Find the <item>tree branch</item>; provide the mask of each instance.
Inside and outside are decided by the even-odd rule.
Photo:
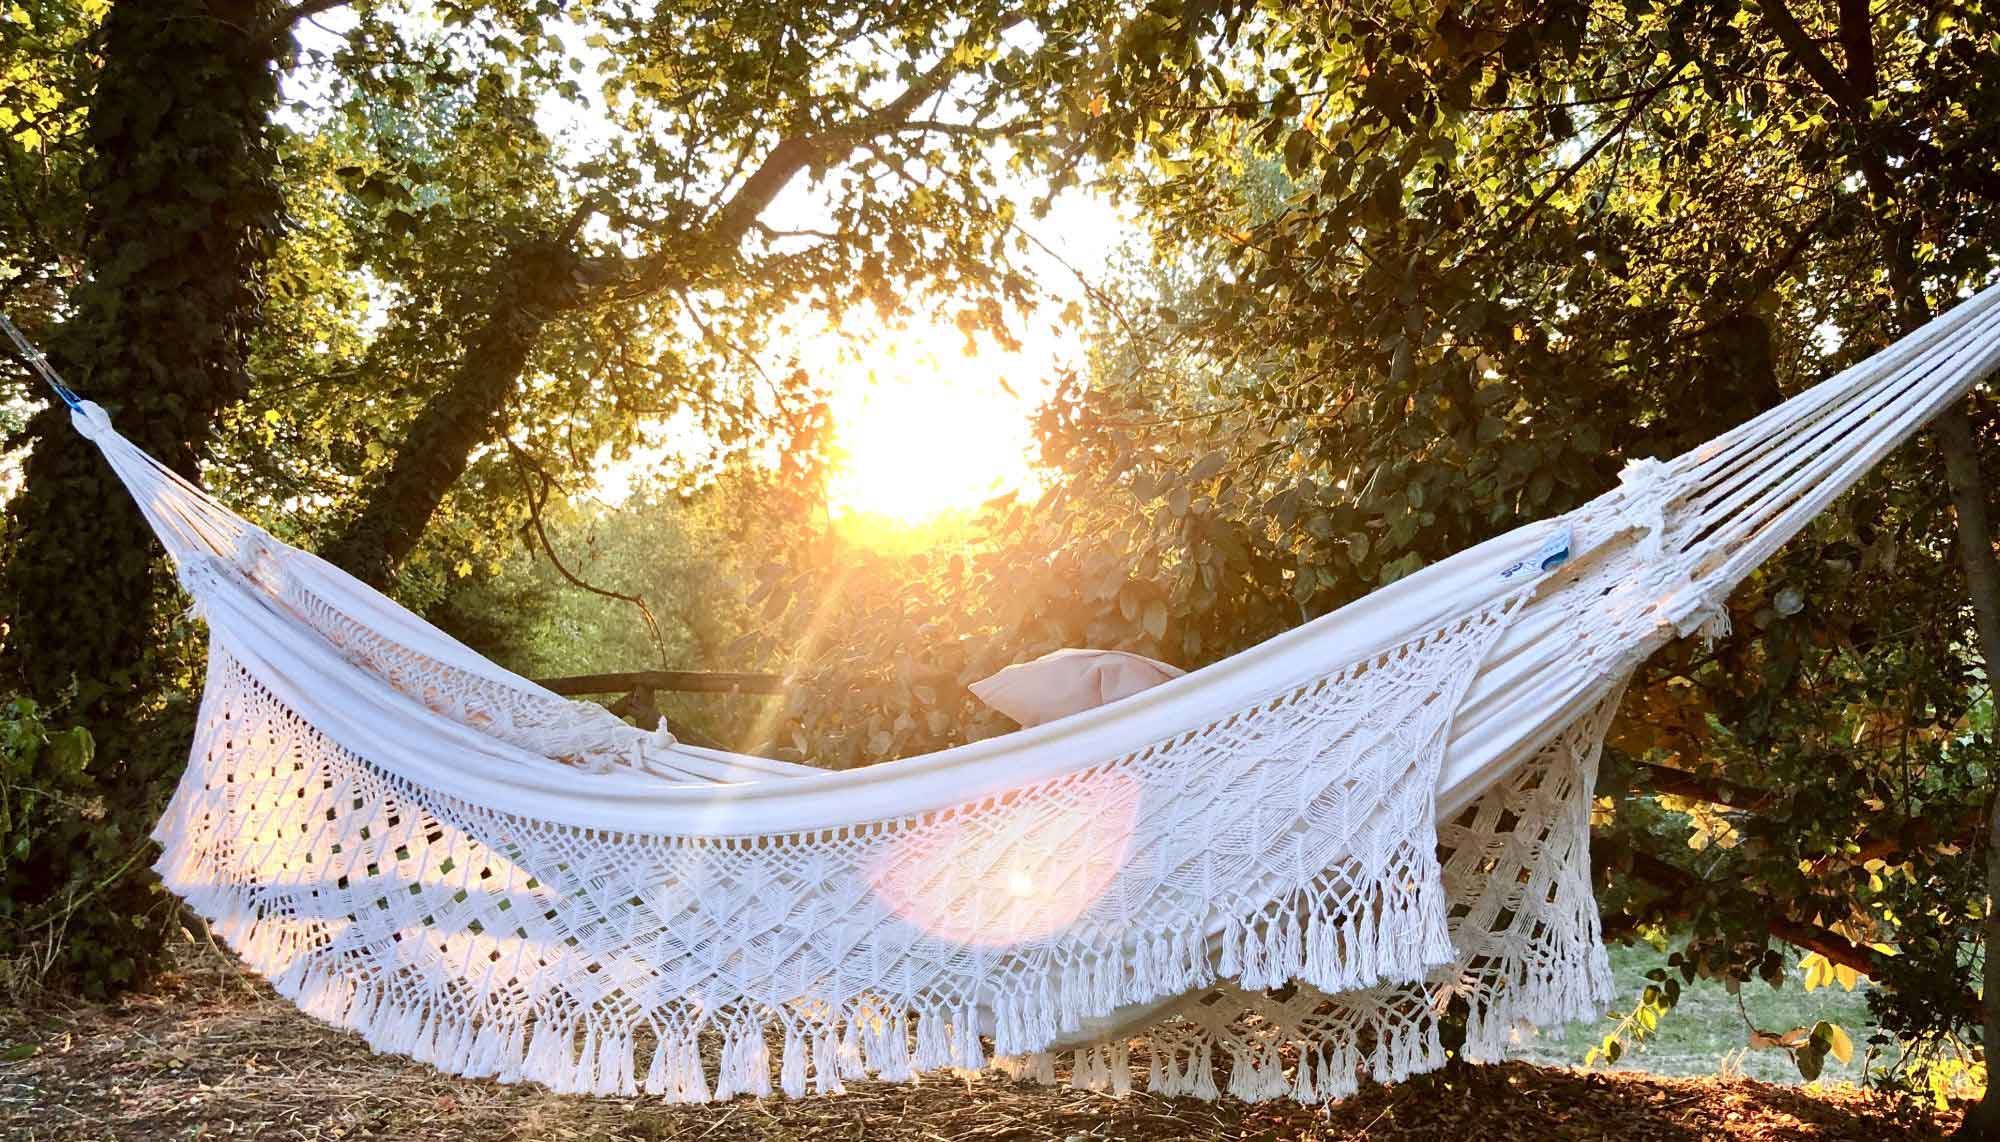
[[[1765,928],[1769,935],[1804,950],[1818,953],[1833,963],[1844,966],[1872,979],[1880,979],[1888,957],[1872,948],[1860,945],[1824,927],[1796,920],[1777,910],[1775,902],[1759,901],[1767,906]],[[1680,907],[1705,883],[1692,873],[1657,857],[1634,849],[1627,851],[1630,857],[1628,869],[1631,875],[1663,892],[1669,907]],[[1981,1009],[1978,997],[1968,990],[1960,996],[1960,1002],[1967,1016],[1977,1020]],[[1606,927],[1606,935],[1618,934],[1620,929],[1615,923]]]
[[[849,122],[809,135],[794,136],[781,140],[717,212],[701,237],[719,251],[733,250],[775,198],[803,169],[840,158],[864,140],[888,131],[901,129],[924,102],[942,91],[958,73],[959,51],[1027,19],[1015,14],[991,29],[974,29],[957,41],[893,100]],[[663,253],[648,259],[635,282],[639,291],[648,294],[675,283],[674,262]]]
[[[1709,778],[1675,767],[1639,762],[1634,769],[1652,791],[1706,802],[1748,812],[1766,811],[1781,798],[1779,793],[1716,778]]]
[[[1878,87],[1869,0],[1839,0],[1840,36],[1846,58],[1848,84],[1861,98],[1873,97]]]
[[[1043,125],[1036,121],[1019,120],[997,125],[985,125],[934,120],[916,120],[912,119],[893,128],[900,132],[923,132],[991,140],[1016,137],[1025,134]]]
[[[278,10],[257,33],[258,41],[270,41],[286,34],[300,22],[348,4],[352,0],[297,0],[297,2]]]
[[[539,491],[530,490],[529,503],[532,528],[542,548],[561,577],[574,586],[593,594],[632,605],[639,611],[647,626],[664,667],[667,661],[667,653],[660,626],[643,596],[623,593],[595,585],[574,574],[562,561],[544,527],[542,511],[555,485],[554,479],[528,456],[524,450],[508,438],[507,443],[516,463],[539,478]]]
[[[1789,55],[1837,105],[1850,114],[1855,114],[1860,104],[1852,87],[1781,0],[1758,0],[1758,5],[1768,23]]]
[[[1602,134],[1546,188],[1504,225],[1491,234],[1468,254],[1468,258],[1483,253],[1500,237],[1516,235],[1544,204],[1564,187],[1608,145],[1622,137],[1650,103],[1676,82],[1680,68],[1675,70],[1664,80],[1637,94],[1620,119],[1612,128]]]
[[[1871,978],[1879,978],[1884,957],[1874,949],[1858,945],[1827,929],[1771,912],[1766,921],[1766,929],[1771,936],[1807,950],[1817,952],[1832,962],[1848,967]],[[1656,857],[1634,850],[1631,854],[1630,872],[1639,879],[1664,891],[1671,900],[1678,902],[1694,892],[1703,883],[1695,875]]]

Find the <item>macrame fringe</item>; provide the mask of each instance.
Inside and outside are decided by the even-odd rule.
[[[988,1070],[1039,1082],[1058,1081],[1054,1055],[1039,1048],[1118,1007],[1233,980],[1248,991],[1300,981],[1330,993],[1414,981],[1453,954],[1436,876],[1382,882],[1366,908],[1334,914],[1334,897],[1302,889],[1267,911],[1225,920],[1214,967],[1209,943],[1198,930],[1157,934],[1080,957],[1073,969],[1049,973],[994,1001],[993,1058],[976,1031],[974,1008],[860,1002],[847,1013],[723,1015],[710,1019],[637,1015],[623,1020],[579,1007],[537,1006],[529,1020],[503,1018],[500,1005],[426,998],[414,981],[343,971],[342,956],[308,925],[289,923],[258,891],[231,884],[199,849],[183,843],[189,824],[170,812],[155,833],[165,850],[157,870],[247,962],[267,974],[277,990],[315,1018],[359,1032],[375,1051],[404,1055],[462,1075],[541,1083],[561,1092],[627,1096],[642,1093],[678,1103],[844,1091],[846,1083],[868,1076],[909,1082],[926,1072]],[[1284,1052],[1276,1041],[1253,1044],[1147,1038],[1145,1090],[1208,1099],[1328,1101],[1354,1094],[1361,1075],[1388,1082],[1443,1064],[1435,1025],[1425,1020],[1353,1034],[1337,1031],[1299,1038]],[[1515,1024],[1574,1017],[1609,999],[1609,977],[1601,946],[1590,963],[1550,962],[1508,988],[1504,1008],[1475,1008],[1471,1052],[1496,1053]],[[1070,1052],[1070,1086],[1120,1096],[1134,1090],[1131,1043],[1100,1042]],[[705,1056],[701,1028],[714,1030]]]
[[[401,1054],[466,1076],[539,1082],[561,1092],[630,1096],[641,1092],[675,1103],[842,1092],[846,1083],[867,1076],[910,1082],[924,1072],[993,1070],[1022,1080],[1057,1082],[1056,1057],[1048,1051],[1003,1052],[988,1059],[969,1008],[904,1011],[861,1005],[846,1019],[813,1022],[802,1018],[730,1016],[719,1020],[705,1060],[701,1037],[693,1027],[640,1020],[628,1025],[576,1012],[538,1011],[532,1024],[443,1014],[441,1007],[341,973],[327,949],[300,945],[281,924],[261,922],[243,893],[203,892],[179,870],[163,868],[224,938],[253,964],[285,964],[270,976],[277,990],[317,1019],[356,1030],[379,1052]],[[1372,1056],[1344,1037],[1302,1043],[1289,1062],[1274,1041],[1248,1050],[1209,1041],[1179,1045],[1164,1037],[1146,1041],[1145,1090],[1212,1100],[1224,1093],[1250,1102],[1284,1098],[1317,1103],[1353,1094],[1362,1068],[1385,1082],[1442,1064],[1434,1026],[1381,1034]],[[1070,1053],[1069,1086],[1121,1097],[1135,1089],[1130,1041],[1095,1043]],[[1295,925],[1240,926],[1256,971],[1308,957],[1307,941]],[[1609,982],[1565,991],[1561,966],[1552,965],[1523,991],[1535,1016],[1592,1003]],[[1176,982],[1201,976],[1185,950],[1198,942],[1179,935],[1148,941],[1147,964]],[[1017,1024],[1045,1028],[1055,1023],[1053,995],[1011,1005]],[[1382,941],[1339,927],[1340,947],[1370,947],[1382,959]],[[1087,973],[1093,990],[1108,987],[1113,960]],[[1474,1032],[1483,1046],[1502,1021],[1495,1015]],[[1226,1085],[1217,1083],[1218,1046],[1225,1060]],[[782,1042],[774,1061],[766,1034]],[[1061,995],[1075,1000],[1081,991],[1065,987]]]

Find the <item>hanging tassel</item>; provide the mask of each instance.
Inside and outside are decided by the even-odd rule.
[[[697,1034],[689,1032],[687,1038],[681,1042],[679,1049],[682,1062],[678,1077],[681,1096],[685,1102],[705,1103],[710,1100],[710,1092],[705,1073]]]
[[[1086,1091],[1090,1089],[1089,1070],[1090,1051],[1083,1049],[1071,1052],[1071,1072],[1069,1088],[1076,1091]]]
[[[635,1046],[632,1040],[630,1027],[618,1026],[608,1032],[601,1047],[599,1058],[599,1080],[598,1093],[602,1095],[630,1096],[638,1094],[634,1065]]]
[[[845,1093],[845,1088],[839,1075],[838,1045],[833,1029],[821,1026],[814,1034],[812,1055],[813,1075],[816,1093],[823,1094]]]
[[[977,1071],[986,1067],[986,1060],[977,1030],[975,1010],[969,1006],[961,1009],[952,1027],[953,1062],[956,1067],[969,1071]]]
[[[801,1098],[806,1092],[806,1065],[804,1040],[799,1028],[792,1024],[787,1024],[785,1044],[782,1057],[780,1086],[788,1098]]]
[[[917,1049],[913,1062],[914,1068],[920,1072],[932,1071],[951,1065],[951,1055],[948,1041],[944,1033],[944,1020],[941,1013],[933,1010],[919,1013],[916,1038]]]
[[[1268,942],[1268,929],[1260,917],[1245,925],[1241,941],[1240,968],[1237,978],[1240,986],[1246,990],[1260,990],[1268,985],[1265,965]]]
[[[577,1057],[570,1081],[570,1090],[580,1093],[591,1093],[595,1091],[597,1059],[600,1045],[599,1032],[595,1024],[587,1024],[582,1049]]]
[[[1712,649],[1715,643],[1728,637],[1732,631],[1732,622],[1730,612],[1725,604],[1718,603],[1714,605],[1709,615],[1701,624],[1697,632],[1702,641],[1704,649]]]
[[[742,1059],[739,1089],[759,1098],[770,1097],[774,1090],[771,1075],[773,1065],[762,1025],[752,1022],[745,1024],[747,1039]]]
[[[1274,986],[1297,979],[1304,968],[1303,937],[1300,927],[1298,909],[1289,906],[1283,913],[1270,969],[1275,973]]]
[[[1303,1048],[1299,1051],[1293,1084],[1290,1093],[1293,1100],[1303,1105],[1310,1105],[1320,1101],[1318,1091],[1314,1082],[1312,1052],[1308,1049]]]
[[[665,1097],[670,1101],[676,1101],[678,1084],[671,1075],[668,1064],[670,1039],[663,1034],[657,1039],[644,1080],[645,1093]]]
[[[478,1026],[467,1054],[466,1077],[487,1077],[498,1073],[506,1039],[492,1018],[487,1018]]]
[[[1163,1048],[1162,1067],[1162,1077],[1158,1087],[1159,1093],[1172,1097],[1184,1096],[1191,1088],[1192,1055],[1184,1068],[1178,1046]]]
[[[724,1029],[724,1038],[720,1053],[715,1098],[724,1101],[729,1100],[745,1089],[742,1079],[743,1062],[742,1057],[743,1047],[735,1025],[731,1024]]]
[[[458,1019],[441,1020],[437,1030],[433,1049],[437,1065],[446,1070],[464,1071],[470,1030],[464,1022]]]
[[[1242,945],[1244,941],[1244,928],[1238,916],[1232,915],[1228,918],[1221,940],[1219,975],[1223,978],[1240,978],[1243,972],[1242,955]]]
[[[1115,941],[1107,944],[1096,957],[1093,985],[1086,1004],[1081,1011],[1093,1019],[1107,1014],[1123,1000],[1125,967],[1120,951],[1121,945]]]
[[[883,1081],[900,1082],[910,1081],[916,1076],[911,1066],[905,1012],[900,1008],[882,1017],[879,1027],[868,1031],[865,1037],[870,1066]]]
[[[498,1081],[505,1083],[513,1083],[521,1080],[527,1052],[527,1031],[524,1023],[517,1022],[509,1026],[498,1069],[495,1076]]]
[[[1220,1097],[1214,1076],[1214,1062],[1211,1046],[1205,1039],[1201,1044],[1193,1065],[1193,1081],[1188,1093],[1204,1101],[1213,1101]]]
[[[1033,1081],[1045,1085],[1053,1085],[1057,1080],[1054,1053],[1047,1051],[1037,1051],[1030,1056],[1031,1072],[1030,1077]]]
[[[1246,1101],[1253,1101],[1256,1089],[1252,1082],[1251,1069],[1248,1065],[1244,1052],[1238,1044],[1232,1042],[1227,1045],[1230,1062],[1230,1075],[1227,1090],[1231,1096]]]
[[[867,1078],[867,1069],[863,1060],[861,1042],[857,1027],[858,1017],[851,1017],[845,1021],[837,1055],[838,1072],[842,1079],[857,1081]]]

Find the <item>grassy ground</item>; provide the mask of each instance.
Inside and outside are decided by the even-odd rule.
[[[0,1011],[0,1138],[21,1142],[158,1142],[195,1138],[360,1142],[697,1142],[1059,1140],[1386,1140],[1558,1142],[1569,1139],[1863,1142],[1940,1137],[1955,1121],[1915,1104],[1845,1087],[1800,1089],[1735,1078],[1676,1078],[1513,1064],[1368,1090],[1328,1110],[1278,1103],[1201,1102],[1139,1094],[1123,1099],[993,1078],[928,1080],[920,1084],[859,1083],[840,1097],[749,1100],[687,1108],[652,1100],[557,1096],[537,1087],[455,1079],[406,1060],[372,1054],[355,1036],[325,1028],[302,1015],[219,955],[205,955],[153,993],[116,1004]],[[1665,1038],[1649,1059],[1703,1060],[1720,1042],[1686,1041],[1669,1056]],[[1637,959],[1620,957],[1627,977],[1645,969]],[[1690,1007],[1677,1020],[1707,1022]]]
[[[1826,1059],[1823,1081],[1860,1081],[1868,1040],[1875,1028],[1867,1008],[1865,979],[1851,993],[1835,987],[1806,992],[1795,969],[1778,990],[1756,981],[1731,996],[1722,984],[1701,980],[1685,985],[1680,1003],[1642,1047],[1628,1045],[1628,1053],[1614,1069],[1680,1076],[1713,1075],[1726,1071],[1767,1082],[1797,1084],[1803,1082],[1788,1051],[1771,1048],[1746,1050],[1750,1025],[1778,1034],[1823,1020],[1842,1025],[1856,1046],[1851,1062],[1844,1065],[1831,1058]],[[1613,1028],[1612,1019],[1597,1023],[1572,1025],[1566,1032],[1523,1045],[1521,1057],[1546,1064],[1575,1065]],[[1649,948],[1613,947],[1612,962],[1617,981],[1616,1011],[1628,1012],[1647,983],[1645,972],[1663,965],[1665,957]]]

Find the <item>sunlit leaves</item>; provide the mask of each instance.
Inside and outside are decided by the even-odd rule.
[[[1802,957],[1798,965],[1804,988],[1808,993],[1822,987],[1830,987],[1836,984],[1846,991],[1853,991],[1861,977],[1859,972],[1847,965],[1834,963],[1818,952],[1811,952]]]

